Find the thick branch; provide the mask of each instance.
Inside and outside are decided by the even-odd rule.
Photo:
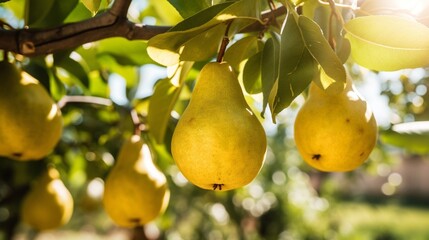
[[[126,16],[131,0],[116,0],[110,10],[96,17],[79,22],[62,25],[58,27],[49,29],[26,29],[10,30],[0,29],[0,49],[7,51],[17,53],[26,56],[32,56],[50,54],[61,50],[73,48],[91,42],[112,37],[123,37],[130,40],[148,40],[154,36],[168,31],[171,27],[169,26],[154,26],[137,24],[128,20]],[[245,29],[244,32],[257,31],[263,30],[265,26],[259,23],[257,23]],[[274,16],[279,16],[285,13],[285,8],[280,8],[274,11]],[[262,19],[270,18],[273,13],[269,12],[262,13]]]

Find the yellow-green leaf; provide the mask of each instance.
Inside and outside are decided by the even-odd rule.
[[[166,132],[168,122],[170,118],[171,112],[179,96],[185,79],[190,69],[192,68],[193,62],[182,62],[175,67],[174,75],[170,78],[166,78],[161,80],[156,84],[154,92],[150,99],[148,110],[148,117],[147,117],[151,134],[158,143],[162,143]]]
[[[242,38],[230,46],[226,51],[224,57],[224,61],[228,62],[234,70],[239,71],[240,67],[240,63],[252,56],[258,52],[261,51],[263,44],[258,38],[257,36],[250,36]]]
[[[327,41],[324,37],[322,32],[319,26],[312,20],[304,16],[300,16],[298,19],[299,26],[301,30],[305,43],[306,47],[310,53],[319,64],[326,74],[334,80],[334,83],[338,82],[341,83],[341,82],[346,83],[346,75],[345,70],[341,61],[336,54]]]
[[[399,69],[425,67],[429,65],[429,28],[422,24],[404,17],[380,15],[369,16],[356,18],[346,23],[344,27],[347,32],[346,36],[350,41],[352,58],[359,64],[369,69],[381,71],[394,71]]]
[[[233,3],[228,2],[211,7],[181,22],[166,33],[158,35],[150,39],[147,50],[150,57],[157,62],[163,65],[168,66],[176,64],[181,61],[200,61],[205,60],[213,55],[220,43],[220,41],[224,34],[226,27],[226,22],[233,20],[230,29],[228,33],[231,35],[248,25],[259,20],[256,10],[257,0],[241,0]],[[214,16],[209,18],[206,16]]]

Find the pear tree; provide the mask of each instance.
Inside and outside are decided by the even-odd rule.
[[[0,210],[6,208],[7,214],[0,213],[0,231],[7,240],[22,232],[29,235],[42,233],[46,229],[62,227],[76,230],[86,211],[101,214],[111,225],[131,229],[134,239],[147,239],[151,229],[156,238],[168,238],[183,234],[185,239],[197,238],[208,239],[211,233],[240,239],[256,237],[278,239],[283,232],[291,232],[302,238],[312,238],[312,234],[301,232],[305,228],[322,231],[305,220],[304,214],[287,214],[302,211],[307,207],[294,208],[288,195],[278,185],[294,190],[299,185],[313,201],[325,200],[316,194],[305,172],[322,175],[326,172],[354,172],[369,168],[378,161],[371,161],[371,153],[378,154],[387,144],[425,155],[429,151],[428,122],[423,121],[429,114],[423,103],[400,109],[402,116],[414,115],[418,121],[381,128],[376,122],[377,109],[361,96],[355,86],[364,71],[374,73],[429,67],[429,2],[422,0],[348,0],[343,1],[325,0],[69,0],[0,0]],[[404,89],[424,98],[426,91],[414,83]],[[297,222],[305,227],[294,227],[286,222]],[[214,221],[202,221],[208,215],[213,216]],[[300,176],[303,183],[293,183]],[[186,228],[199,229],[191,233]]]

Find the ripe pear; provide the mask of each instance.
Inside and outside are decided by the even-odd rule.
[[[261,124],[246,102],[237,78],[228,63],[213,62],[205,65],[199,75],[189,104],[182,115],[173,134],[171,146],[172,150],[172,155],[180,171],[193,184],[203,189],[220,190],[230,190],[246,185],[254,179],[262,167],[267,145],[265,132]]]
[[[2,74],[0,81],[0,155],[17,160],[37,160],[43,158],[51,152],[59,140],[62,130],[62,119],[60,110],[42,85],[33,77],[19,69],[14,65],[3,60],[0,64],[0,71]]]
[[[73,212],[73,199],[70,193],[61,180],[59,172],[51,166],[39,179],[33,186],[29,193],[24,198],[21,210],[21,217],[23,221],[38,230],[44,230],[57,228],[69,222]]]
[[[377,137],[377,125],[373,113],[365,100],[358,92],[355,88],[350,77],[347,75],[347,81],[344,90],[338,94],[329,94],[318,86],[313,82],[310,84],[309,97],[298,112],[294,126],[294,135],[296,146],[304,160],[311,166],[321,171],[332,172],[350,171],[356,168],[365,162],[375,145]]]
[[[153,220],[165,210],[168,204],[170,194],[165,175],[154,165],[149,147],[138,135],[134,135],[124,143],[119,152],[116,163],[107,177],[105,184],[105,190],[103,200],[104,207],[107,213],[117,225],[131,228],[143,225]]]

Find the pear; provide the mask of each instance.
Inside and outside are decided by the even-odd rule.
[[[189,104],[182,115],[174,131],[171,145],[173,158],[182,174],[192,183],[200,188],[214,190],[230,190],[246,185],[254,179],[262,167],[267,145],[265,132],[259,121],[246,102],[237,78],[228,63],[211,62],[205,65],[199,75]]]
[[[14,65],[3,60],[0,64],[0,71],[2,74],[0,81],[0,155],[17,160],[37,160],[43,158],[51,152],[59,140],[62,130],[62,121],[60,109],[53,101],[43,86],[33,77],[19,69]]]
[[[69,222],[73,212],[73,199],[70,193],[60,178],[59,172],[54,167],[49,167],[48,169],[38,180],[32,187],[28,194],[24,198],[21,209],[21,217],[23,221],[38,230],[45,230],[57,228]]]
[[[153,220],[165,210],[169,201],[170,192],[169,192],[165,175],[154,165],[149,147],[138,135],[134,135],[124,143],[119,152],[116,163],[107,177],[105,184],[105,190],[103,200],[105,210],[112,220],[118,225],[124,227],[132,228],[143,225]]]
[[[350,77],[348,75],[345,89],[338,94],[329,94],[318,86],[313,82],[310,84],[309,97],[298,112],[294,126],[294,136],[297,149],[305,161],[311,166],[321,171],[332,172],[337,172],[350,171],[358,167],[365,162],[375,145],[377,137],[377,125],[373,113],[365,100],[358,92],[355,88]]]

